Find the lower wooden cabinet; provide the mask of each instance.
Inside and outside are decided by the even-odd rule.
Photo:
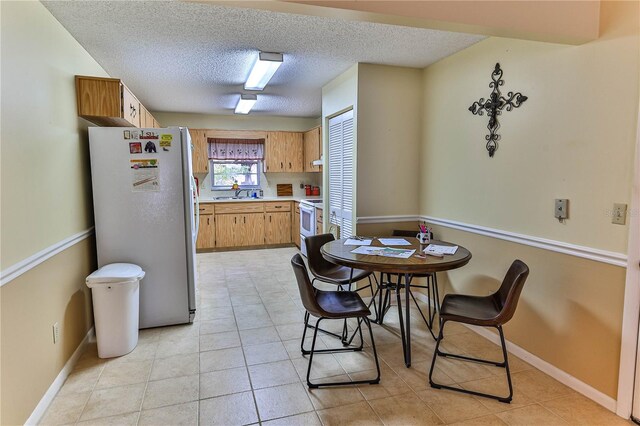
[[[300,216],[299,203],[294,201],[294,210],[291,230],[293,243],[299,248],[301,243],[300,238]]]
[[[236,234],[238,238],[236,246],[253,246],[265,244],[265,216],[261,213],[249,213],[245,214],[239,215],[238,220],[238,225],[236,228],[239,230]]]
[[[216,215],[215,225],[216,231],[216,239],[215,246],[220,248],[229,247],[257,246],[265,244],[265,217],[263,213],[247,213],[245,214],[224,214]]]
[[[211,248],[215,247],[216,237],[216,231],[213,214],[207,214],[205,215],[201,214],[199,218],[199,222],[198,235],[196,243],[196,249],[204,249]]]
[[[200,218],[196,249],[226,248],[283,244],[296,242],[299,247],[299,208],[292,209],[292,202],[287,201],[283,202],[269,202],[225,203],[215,204],[215,215],[213,208],[214,204],[200,204]],[[297,219],[293,220],[294,215]]]
[[[268,213],[265,213],[265,223],[264,244],[283,244],[291,242],[291,212],[272,212]]]
[[[316,209],[316,235],[322,234],[323,232],[323,209],[317,208]]]
[[[237,221],[239,215],[231,214],[217,214],[215,220],[215,226],[216,238],[215,245],[210,247],[231,247],[236,246],[235,238]]]

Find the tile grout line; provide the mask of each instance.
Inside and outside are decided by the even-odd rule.
[[[240,342],[240,347],[242,354],[245,366],[245,370],[248,377],[252,396],[256,412],[259,425],[262,425],[261,416],[259,411],[255,394],[250,374],[249,373],[249,367],[247,363],[246,355],[243,348],[242,341],[239,330],[236,324],[236,331],[238,334],[238,339]],[[235,314],[235,310],[232,301],[231,304],[231,309],[234,319],[237,323]],[[250,278],[253,286],[255,289],[255,284],[253,283],[253,279]],[[225,281],[225,286],[227,284]]]
[[[78,424],[84,413],[89,402],[89,401],[93,395],[97,385],[103,373],[105,368],[108,361],[105,361],[105,362],[101,369],[97,379],[93,386],[92,387],[89,396],[85,402],[83,406],[83,408],[78,417],[74,423],[74,424]],[[96,349],[97,347],[97,340],[96,342]]]

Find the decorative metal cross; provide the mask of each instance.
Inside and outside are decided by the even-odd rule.
[[[475,115],[481,116],[486,112],[489,119],[488,128],[490,133],[484,137],[487,142],[486,146],[490,157],[493,157],[498,147],[497,143],[501,137],[496,133],[499,127],[498,116],[502,114],[502,110],[505,109],[510,112],[513,108],[517,108],[529,98],[523,95],[519,92],[508,92],[507,98],[502,96],[499,89],[504,83],[502,79],[503,72],[500,67],[500,63],[496,63],[495,67],[491,75],[492,81],[488,86],[493,89],[488,99],[481,98],[472,104],[468,109]]]

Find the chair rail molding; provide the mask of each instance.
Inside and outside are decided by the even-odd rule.
[[[391,215],[387,216],[380,216],[358,217],[357,224],[388,223],[397,222],[424,221],[436,225],[508,241],[529,246],[582,258],[626,268],[628,261],[627,255],[623,253],[608,251],[549,239],[492,228],[446,219],[429,216],[399,215]]]
[[[56,243],[13,265],[0,272],[0,287],[3,286],[13,280],[59,253],[91,236],[94,231],[94,227],[89,228],[89,229],[82,231]]]
[[[421,219],[432,224],[438,225],[504,240],[534,247],[587,259],[622,267],[627,267],[627,254],[609,251],[553,240],[522,234],[455,221],[427,216],[422,216]]]

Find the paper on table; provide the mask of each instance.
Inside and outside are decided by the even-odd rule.
[[[455,254],[458,248],[458,246],[446,246],[431,244],[429,244],[423,251],[424,253],[428,253],[442,255],[451,255]]]
[[[397,246],[411,245],[411,243],[401,238],[378,238],[382,245]]]
[[[351,253],[357,254],[372,255],[407,259],[414,254],[415,250],[399,249],[392,248],[388,247],[365,247],[361,246],[351,251]]]
[[[370,239],[366,240],[362,239],[358,239],[348,238],[344,243],[344,245],[364,246],[368,246],[371,244],[372,240]]]

